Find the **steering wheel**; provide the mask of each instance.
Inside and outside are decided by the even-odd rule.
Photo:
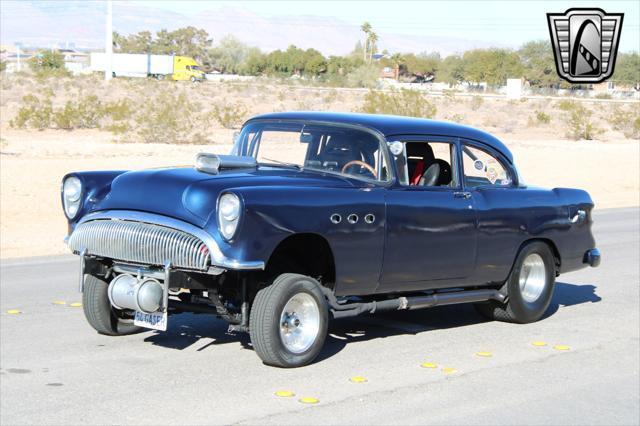
[[[373,175],[374,179],[377,179],[377,174],[374,168],[370,165],[362,161],[358,160],[352,160],[345,164],[340,172],[345,173],[346,169],[352,166],[357,165],[363,167]]]

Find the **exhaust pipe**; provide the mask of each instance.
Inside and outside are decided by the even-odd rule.
[[[163,286],[159,281],[153,278],[138,278],[129,274],[121,274],[112,280],[108,288],[108,296],[111,303],[116,309],[127,309],[150,313],[158,311],[162,304],[163,298]]]
[[[505,301],[506,296],[497,290],[491,289],[483,289],[479,290],[472,290],[449,292],[436,293],[428,295],[405,296],[392,299],[379,301],[363,302],[340,304],[334,295],[329,290],[325,291],[325,295],[332,315],[334,319],[358,316],[364,313],[368,313],[372,314],[379,311],[402,310],[411,310],[428,308],[447,305],[475,302],[484,302],[490,300],[495,300],[501,303]]]

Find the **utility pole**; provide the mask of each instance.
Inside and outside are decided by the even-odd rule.
[[[107,0],[107,10],[106,25],[105,48],[105,81],[110,81],[112,78],[112,65],[113,43],[113,36],[112,13],[112,0]]]

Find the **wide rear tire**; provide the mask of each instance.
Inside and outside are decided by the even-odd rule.
[[[507,303],[493,301],[475,304],[476,310],[488,319],[523,324],[538,321],[544,314],[552,299],[555,280],[555,262],[554,257],[548,245],[542,242],[535,241],[526,245],[522,248],[515,261],[511,272],[502,289],[507,295]]]
[[[327,332],[329,316],[326,301],[319,284],[315,279],[299,274],[286,273],[277,277],[271,285],[260,290],[254,299],[250,315],[250,337],[255,351],[265,364],[287,368],[298,367],[308,364],[316,358],[323,347]]]
[[[94,275],[84,275],[83,306],[85,317],[90,325],[99,333],[104,335],[117,336],[133,334],[143,331],[143,328],[133,325],[132,320],[123,319],[118,311],[112,307],[107,294],[108,284],[107,282]]]

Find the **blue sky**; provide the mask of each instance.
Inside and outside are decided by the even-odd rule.
[[[264,16],[307,15],[339,18],[344,21],[358,25],[366,20],[379,32],[424,36],[433,35],[456,38],[462,37],[500,44],[519,45],[526,41],[549,38],[546,20],[546,12],[563,12],[570,7],[599,7],[608,12],[625,13],[620,45],[620,51],[640,50],[640,1],[486,1],[214,1],[163,1],[139,0],[130,2],[144,6],[152,2],[154,7],[190,15],[213,8],[232,7],[247,9]]]

